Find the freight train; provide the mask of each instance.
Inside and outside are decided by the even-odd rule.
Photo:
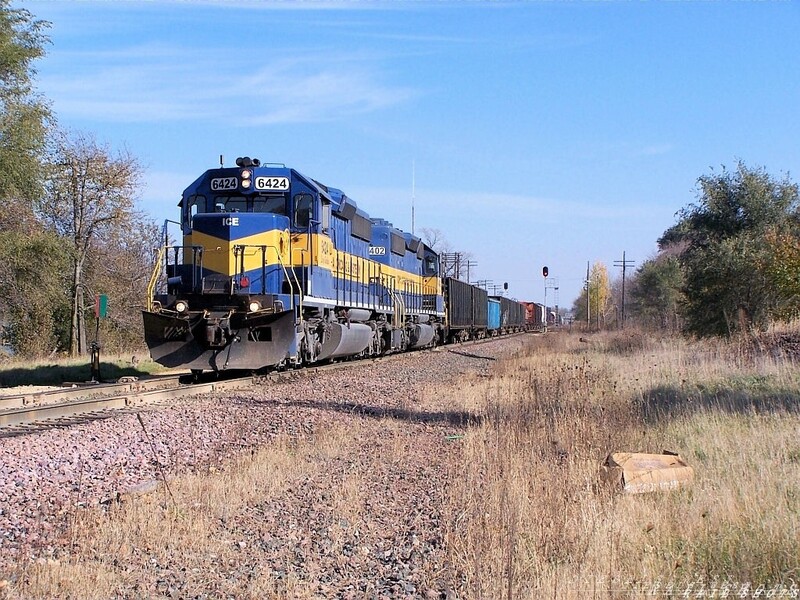
[[[183,367],[193,371],[256,370],[297,366],[353,357],[368,357],[536,328],[538,312],[526,304],[487,294],[486,290],[441,274],[438,254],[418,237],[398,229],[383,219],[371,217],[341,190],[329,187],[282,164],[261,164],[259,159],[237,158],[236,167],[209,169],[184,191],[180,203],[181,244],[162,247],[149,285],[146,309],[143,314],[145,340],[153,360],[168,367]]]

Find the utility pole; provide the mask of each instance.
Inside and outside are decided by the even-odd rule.
[[[623,251],[622,261],[614,261],[614,266],[622,268],[622,282],[621,315],[621,329],[624,329],[625,321],[625,280],[626,268],[634,265],[634,261],[630,261],[626,260],[626,253]]]
[[[412,159],[412,187],[411,210],[411,230],[412,236],[415,232],[415,160]]]
[[[444,253],[440,254],[440,259],[442,266],[442,272],[445,276],[449,275],[455,278],[460,278],[461,264],[461,252],[454,252],[452,253]]]
[[[467,279],[467,283],[470,283],[470,268],[473,267],[477,266],[477,261],[473,261],[467,260],[465,264],[466,264]]]
[[[591,329],[590,325],[591,325],[590,319],[591,315],[590,310],[590,261],[587,261],[586,282],[587,304],[587,329],[589,330]]]

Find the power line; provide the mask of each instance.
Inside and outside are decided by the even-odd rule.
[[[635,263],[635,261],[626,260],[626,255],[624,250],[623,252],[622,261],[614,261],[614,267],[622,267],[622,282],[621,315],[621,329],[624,329],[625,319],[625,276],[627,267],[632,267]]]

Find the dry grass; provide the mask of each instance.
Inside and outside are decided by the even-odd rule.
[[[463,462],[455,468],[448,509],[450,527],[447,538],[466,596],[480,598],[611,598],[652,592],[658,584],[710,589],[723,583],[788,586],[800,576],[800,389],[795,365],[772,359],[743,356],[726,344],[649,338],[633,333],[593,337],[588,343],[565,336],[541,336],[527,354],[499,364],[492,377],[479,386],[453,392],[452,400],[487,416],[465,436]],[[666,449],[680,452],[696,469],[696,481],[688,490],[656,495],[623,496],[597,486],[599,465],[611,451],[659,452]]]

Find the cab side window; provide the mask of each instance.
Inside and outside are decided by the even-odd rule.
[[[295,226],[299,228],[307,228],[311,222],[313,207],[313,195],[305,193],[301,193],[294,196],[294,214],[293,218]]]
[[[323,232],[327,232],[330,228],[331,212],[331,205],[330,201],[322,200],[322,213],[321,224]]]
[[[206,212],[206,198],[202,195],[193,195],[186,198],[186,205],[184,213],[183,226],[184,232],[188,232],[191,228],[193,218],[196,214]]]
[[[437,267],[437,262],[434,256],[429,255],[425,257],[423,268],[424,275],[431,276],[436,275],[438,270]]]

